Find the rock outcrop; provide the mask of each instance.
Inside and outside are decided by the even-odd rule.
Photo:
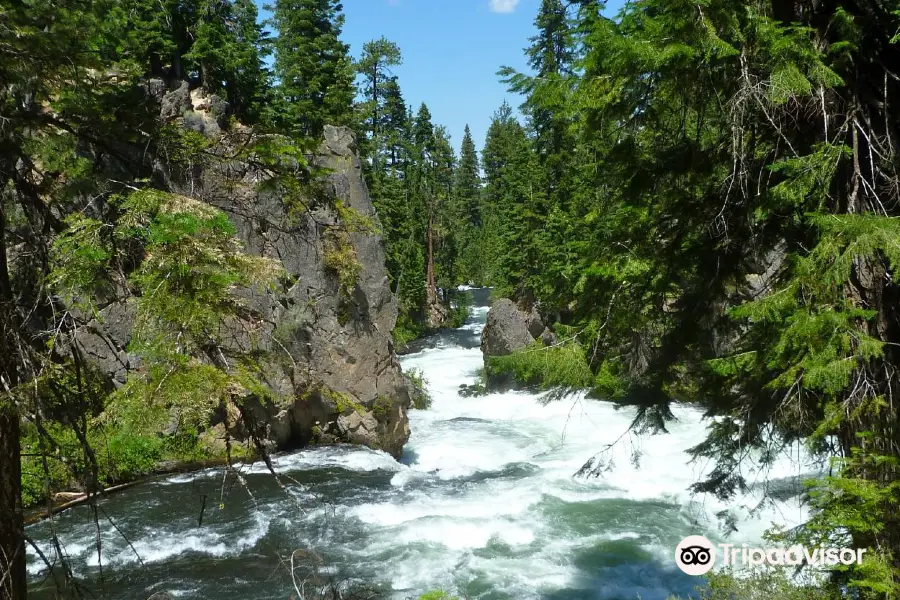
[[[483,330],[481,347],[485,357],[509,355],[530,345],[538,338],[553,340],[553,334],[545,325],[540,315],[534,307],[527,311],[521,309],[511,299],[502,298],[495,302],[488,313],[485,326]]]
[[[346,442],[366,445],[398,456],[409,436],[407,412],[410,405],[410,387],[396,359],[391,336],[397,317],[397,306],[390,290],[378,220],[365,184],[353,134],[345,128],[327,127],[321,148],[313,162],[327,173],[318,183],[317,193],[329,201],[287,199],[279,186],[259,186],[268,175],[251,161],[225,159],[179,172],[160,162],[155,176],[171,191],[214,206],[228,214],[247,253],[278,259],[287,273],[285,288],[275,300],[246,292],[244,300],[255,313],[263,316],[261,330],[249,331],[237,324],[229,336],[229,344],[240,350],[252,347],[261,356],[262,376],[277,400],[257,398],[249,394],[242,398],[240,416],[235,417],[225,406],[210,427],[222,437],[226,424],[233,435],[262,437],[270,449],[292,449],[312,443]],[[119,385],[138,362],[127,351],[134,314],[131,301],[109,303],[78,339],[87,356]],[[150,94],[157,93],[162,118],[202,133],[214,141],[213,149],[221,156],[235,156],[233,144],[218,131],[228,110],[217,97],[189,91],[185,84],[166,92],[151,84]],[[338,273],[332,259],[336,236],[340,236],[341,252],[354,261],[353,277]],[[372,226],[348,226],[348,216]]]
[[[503,298],[494,302],[487,316],[485,326],[482,333],[481,347],[484,357],[487,375],[485,388],[494,391],[516,387],[518,383],[510,375],[493,372],[489,364],[492,357],[506,356],[530,346],[535,340],[540,339],[546,345],[551,345],[556,341],[555,334],[545,324],[533,303],[527,307],[519,306],[509,299]]]
[[[529,315],[519,310],[513,301],[509,299],[503,298],[495,302],[488,313],[482,335],[482,350],[485,356],[503,356],[508,355],[529,345],[533,342],[536,336],[531,334],[532,320]]]

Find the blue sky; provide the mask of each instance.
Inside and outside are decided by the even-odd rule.
[[[526,65],[523,50],[535,32],[533,23],[541,0],[344,0],[345,25],[342,39],[351,46],[352,56],[358,57],[365,42],[384,36],[400,46],[405,62],[395,69],[406,101],[417,109],[421,102],[427,103],[435,123],[448,127],[455,148],[459,148],[465,125],[469,123],[477,148],[481,148],[493,113],[505,99],[515,108],[522,102],[521,98],[506,91],[506,86],[499,81],[496,72],[503,64],[525,71]]]

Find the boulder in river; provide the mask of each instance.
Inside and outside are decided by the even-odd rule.
[[[485,384],[485,391],[497,391],[519,387],[522,382],[516,381],[513,375],[507,372],[501,372],[491,368],[490,362],[491,358],[507,356],[528,347],[536,340],[541,340],[544,345],[552,345],[556,340],[555,334],[545,324],[533,303],[526,308],[518,306],[510,299],[503,298],[494,302],[487,316],[486,323],[482,333],[481,349],[484,357],[486,377]]]
[[[487,316],[486,324],[482,334],[482,350],[486,358],[490,356],[505,356],[528,346],[545,331],[545,327],[537,311],[533,309],[527,312],[520,310],[512,300],[503,298],[494,302]]]

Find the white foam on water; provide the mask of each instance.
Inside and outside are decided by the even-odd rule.
[[[680,507],[653,541],[641,544],[644,550],[664,563],[671,561],[674,544],[679,538],[694,532],[721,539],[719,511],[730,510],[737,520],[738,532],[729,538],[739,542],[759,542],[772,523],[795,525],[806,519],[807,513],[796,498],[755,510],[762,496],[753,492],[726,503],[707,495],[693,495],[688,489],[714,466],[704,461],[692,462],[687,451],[706,437],[708,424],[699,410],[689,406],[672,407],[676,420],[667,425],[668,434],[641,436],[627,434],[635,415],[634,409],[617,409],[612,403],[587,400],[581,394],[546,404],[535,394],[515,392],[464,398],[457,393],[460,384],[473,384],[483,361],[479,348],[437,347],[401,359],[402,367],[419,369],[425,376],[434,402],[428,411],[411,411],[410,470],[425,472],[450,481],[496,471],[515,462],[536,466],[535,474],[512,480],[509,489],[491,478],[448,500],[438,488],[428,496],[406,495],[404,500],[360,506],[354,512],[365,523],[389,528],[406,541],[420,540],[439,544],[455,553],[466,548],[482,548],[499,535],[512,550],[539,542],[544,549],[515,559],[478,557],[467,563],[471,573],[490,571],[492,584],[502,590],[501,578],[508,578],[507,591],[517,597],[538,597],[534,574],[540,568],[542,585],[570,585],[577,577],[568,561],[573,553],[599,542],[597,537],[561,538],[535,507],[547,496],[569,504],[614,500],[657,502]],[[806,475],[816,472],[811,462],[800,452],[798,457],[784,456],[764,471],[747,460],[741,467],[748,480]],[[609,444],[613,447],[602,455],[610,469],[599,477],[573,477],[585,462]],[[609,531],[601,539],[641,540],[641,536],[631,531]],[[397,486],[416,485],[414,475],[397,475],[392,483]],[[649,596],[666,596],[662,580],[644,590]],[[393,580],[395,589],[407,589],[410,580],[401,576]],[[474,333],[480,332],[482,324],[474,321],[465,327]],[[502,538],[503,527],[525,534]],[[487,308],[479,308],[477,321],[482,321]],[[614,583],[602,593],[613,593]],[[430,572],[438,580],[440,572]]]
[[[505,490],[495,486],[477,489],[466,495],[446,497],[440,493],[440,487],[436,492],[411,494],[407,499],[365,504],[351,508],[348,513],[358,518],[363,522],[375,526],[395,526],[433,517],[443,517],[454,518],[458,524],[464,520],[481,520],[491,518],[521,515],[540,500],[541,496],[538,490],[522,491],[514,488],[514,483],[508,483]]]
[[[546,404],[539,393],[511,392],[465,397],[459,395],[460,384],[472,385],[484,363],[479,348],[462,348],[445,336],[434,347],[400,358],[403,369],[421,369],[434,402],[429,410],[410,410],[411,437],[400,463],[386,453],[362,448],[340,447],[317,448],[273,458],[278,474],[329,469],[383,476],[381,487],[356,490],[336,503],[300,511],[284,495],[251,511],[245,522],[199,528],[181,523],[146,531],[133,543],[145,562],[166,562],[190,553],[230,557],[255,548],[275,524],[293,536],[293,543],[327,552],[351,576],[366,570],[396,592],[396,599],[412,597],[433,588],[463,589],[474,580],[503,596],[533,600],[562,589],[587,586],[596,598],[641,596],[647,600],[668,596],[675,543],[688,534],[701,534],[720,539],[718,512],[731,510],[739,530],[730,540],[757,543],[773,522],[789,526],[802,522],[808,514],[796,499],[768,505],[750,517],[760,498],[759,490],[727,503],[708,496],[693,496],[688,488],[712,468],[711,464],[690,461],[687,450],[705,438],[708,424],[696,408],[674,406],[675,421],[667,425],[669,434],[637,437],[628,434],[635,410],[586,399],[581,394]],[[642,554],[615,576],[584,571],[595,549],[618,544]],[[79,527],[64,535],[71,555],[79,556],[88,566],[96,562],[92,528]],[[809,474],[816,470],[800,452],[799,458],[784,456],[759,477],[780,478]],[[113,532],[104,531],[105,562],[128,565],[136,560],[130,548]],[[598,477],[574,477],[577,471],[608,444],[613,447],[602,455],[610,469]],[[292,497],[307,503],[322,495],[315,485],[289,484]],[[191,485],[195,479],[221,476],[221,468],[169,478],[167,485]],[[488,308],[475,307],[472,318],[462,329],[478,339]],[[267,473],[263,462],[241,468],[246,473]],[[35,574],[44,568],[30,556],[29,572]],[[741,467],[753,482],[753,465],[748,462]]]
[[[272,458],[273,470],[279,474],[297,471],[331,468],[338,468],[350,471],[365,472],[382,470],[387,471],[399,471],[405,468],[385,452],[363,448],[344,446],[333,446],[312,449],[301,452],[276,456]],[[268,473],[269,469],[263,461],[252,463],[245,471],[251,473]]]

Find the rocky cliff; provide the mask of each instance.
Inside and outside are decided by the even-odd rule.
[[[173,87],[154,80],[148,90],[157,96],[161,119],[203,134],[218,159],[176,170],[164,161],[156,163],[154,177],[168,190],[213,206],[228,214],[247,253],[278,259],[285,269],[287,285],[274,297],[246,297],[247,306],[262,318],[263,325],[252,331],[237,322],[230,333],[230,345],[245,350],[252,345],[262,367],[261,375],[273,394],[264,399],[248,392],[235,399],[243,409],[235,417],[225,405],[210,426],[222,438],[226,424],[233,435],[246,438],[252,430],[271,449],[290,449],[313,443],[347,442],[367,445],[398,456],[409,436],[407,412],[411,391],[396,359],[391,335],[398,313],[389,285],[378,221],[367,191],[353,134],[348,129],[328,127],[320,149],[310,161],[324,173],[307,190],[314,190],[322,198],[287,199],[284,187],[259,185],[267,178],[265,169],[251,160],[234,159],[236,142],[225,135],[227,108],[220,99],[183,85]],[[127,350],[133,316],[132,301],[125,299],[108,304],[77,339],[85,353],[119,385],[138,362]]]

